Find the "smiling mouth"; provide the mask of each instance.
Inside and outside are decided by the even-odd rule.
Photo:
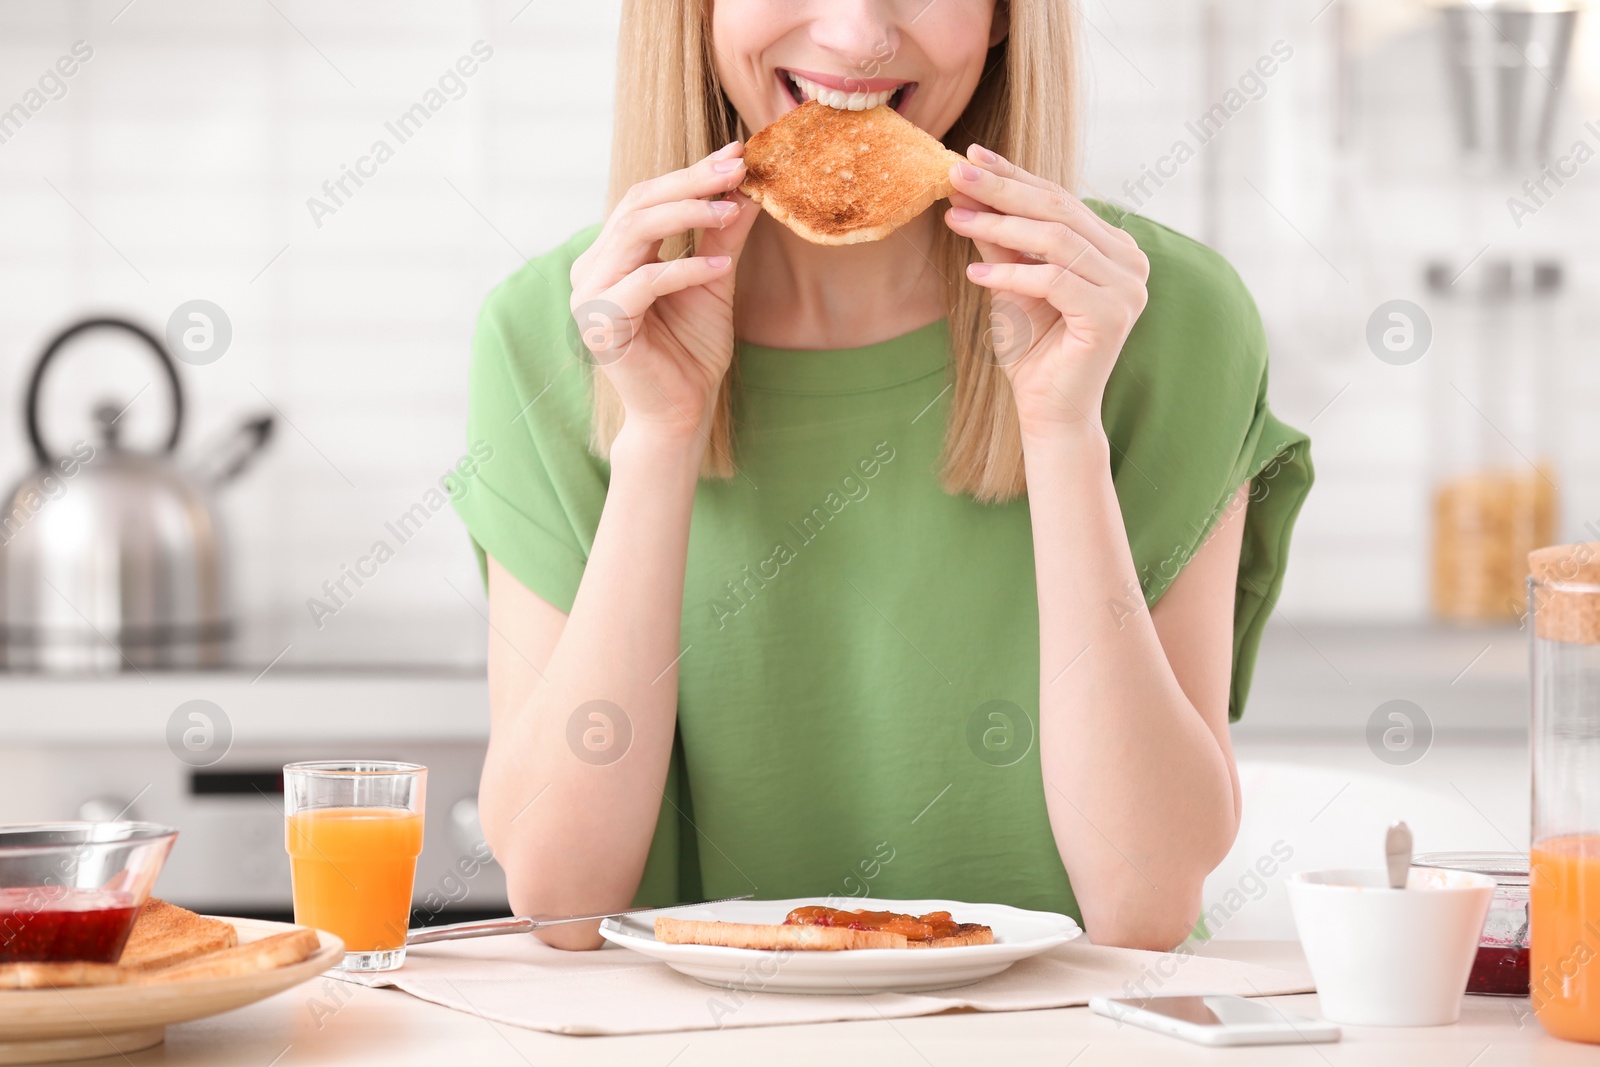
[[[789,95],[797,105],[813,100],[838,110],[864,111],[879,106],[888,106],[898,112],[909,97],[917,82],[904,82],[896,88],[874,92],[851,92],[822,86],[791,71],[779,69],[777,73]]]

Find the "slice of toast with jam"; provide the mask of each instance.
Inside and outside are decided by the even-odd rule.
[[[956,923],[946,911],[917,916],[891,912],[845,911],[824,906],[805,906],[792,910],[781,925],[698,921],[659,917],[654,921],[657,941],[682,944],[699,944],[768,950],[783,949],[826,951],[881,949],[951,948],[995,943],[992,929],[984,924]]]

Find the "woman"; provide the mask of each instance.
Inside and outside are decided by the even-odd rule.
[[[1077,914],[1096,943],[1167,949],[1185,937],[1199,914],[1202,879],[1228,851],[1239,824],[1239,790],[1227,725],[1242,707],[1262,626],[1280,587],[1289,532],[1312,478],[1304,437],[1278,423],[1265,406],[1266,350],[1258,315],[1239,279],[1218,255],[1149,221],[1071,196],[1075,129],[1071,6],[1046,0],[631,0],[622,19],[610,217],[514,274],[488,298],[475,346],[470,434],[495,450],[460,507],[484,563],[489,592],[492,733],[479,796],[482,820],[518,913],[581,913],[726,895],[936,898],[994,901]],[[798,105],[806,85],[891,94],[890,104],[968,159],[951,170],[956,193],[886,240],[844,248],[807,245],[742,197],[742,138]],[[573,948],[599,944],[594,924],[555,928],[550,943]]]

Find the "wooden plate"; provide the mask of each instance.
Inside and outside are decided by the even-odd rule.
[[[318,929],[320,948],[312,956],[295,964],[260,973],[148,985],[130,984],[0,992],[0,1064],[35,1063],[115,1055],[149,1048],[163,1041],[166,1025],[210,1016],[258,1001],[306,981],[335,966],[344,953],[344,944],[337,936]],[[289,924],[217,916],[236,927],[241,945],[294,928]]]

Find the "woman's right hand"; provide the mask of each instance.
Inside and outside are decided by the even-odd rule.
[[[584,345],[620,395],[627,424],[675,435],[704,436],[716,396],[733,354],[732,306],[738,258],[760,208],[735,190],[745,177],[742,142],[735,142],[689,167],[633,186],[620,201],[591,246],[575,262],[571,270],[573,315]],[[661,262],[658,258],[663,240],[691,230],[703,230],[695,256]],[[726,193],[728,200],[706,200]]]

